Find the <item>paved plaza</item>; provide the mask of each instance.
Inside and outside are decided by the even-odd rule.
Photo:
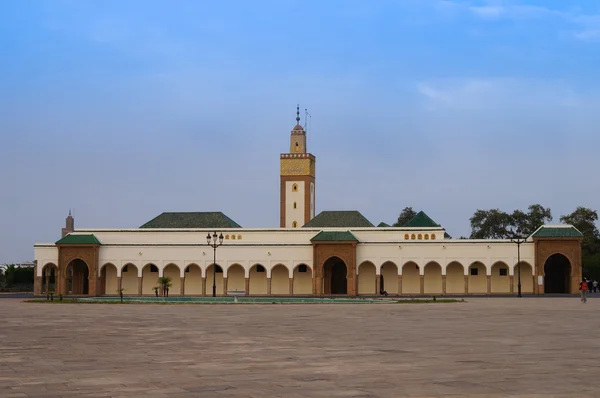
[[[584,305],[576,298],[472,298],[464,303],[412,304],[298,305],[140,305],[71,304],[57,305],[25,303],[18,299],[0,299],[0,397],[287,397],[565,397],[596,396],[600,394],[600,300],[594,298]]]

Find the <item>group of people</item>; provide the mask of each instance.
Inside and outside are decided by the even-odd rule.
[[[587,301],[587,296],[588,292],[593,293],[598,293],[599,291],[599,284],[597,280],[592,281],[584,277],[580,283],[579,288],[579,289],[581,293],[581,301],[584,303],[588,302]]]

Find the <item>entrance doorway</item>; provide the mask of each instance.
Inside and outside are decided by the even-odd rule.
[[[330,257],[325,263],[323,267],[324,283],[324,294],[347,294],[347,267],[343,260],[337,257]]]
[[[545,276],[544,281],[545,288],[544,289],[545,293],[570,294],[570,285],[571,265],[568,259],[563,254],[554,254],[547,259],[544,266],[544,272]]]
[[[67,267],[67,290],[68,294],[79,295],[85,295],[89,294],[89,271],[88,266],[82,259],[76,259],[71,261]]]

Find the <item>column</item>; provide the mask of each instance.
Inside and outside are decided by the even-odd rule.
[[[466,274],[464,277],[464,293],[467,294],[469,293],[468,286],[468,277]]]
[[[224,277],[223,280],[223,296],[227,296],[227,278]]]
[[[180,295],[183,296],[185,295],[185,277],[180,277]]]
[[[512,275],[509,276],[510,289],[510,293],[514,293],[514,276]]]
[[[487,281],[487,294],[490,295],[491,293],[491,283],[492,279],[491,275],[487,275],[486,277]]]
[[[117,279],[117,286],[118,292],[121,292],[122,286],[122,276],[118,276]]]
[[[446,275],[442,275],[442,294],[445,295],[446,295]]]
[[[267,278],[267,295],[270,296],[271,294],[271,278]]]
[[[206,277],[202,277],[202,288],[201,292],[202,296],[206,296]]]
[[[293,278],[289,278],[289,293],[291,297],[294,294],[293,289]]]
[[[142,296],[142,287],[143,277],[138,277],[138,296]]]
[[[420,294],[424,295],[424,275],[420,275]]]
[[[402,275],[398,275],[398,295],[402,295]]]
[[[380,294],[381,290],[381,275],[377,274],[379,275],[376,275],[375,288],[376,286],[375,294],[378,295]]]
[[[245,278],[245,289],[246,295],[249,295],[249,278]]]

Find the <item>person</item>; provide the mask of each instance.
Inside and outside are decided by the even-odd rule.
[[[587,301],[587,297],[588,283],[586,279],[584,278],[580,283],[579,289],[581,293],[581,302],[586,303]]]
[[[598,281],[596,280],[594,280],[592,284],[593,287],[593,291],[596,293],[598,293]]]

